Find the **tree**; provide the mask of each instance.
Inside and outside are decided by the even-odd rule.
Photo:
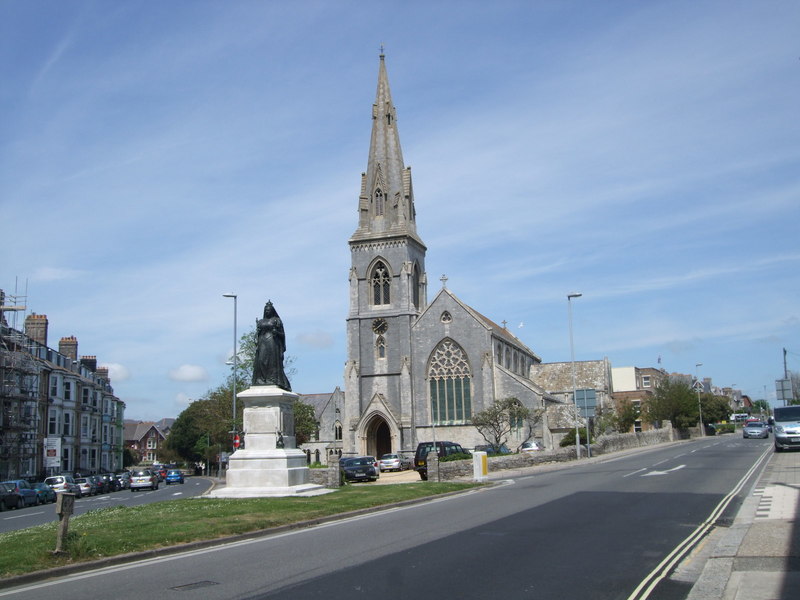
[[[535,425],[541,417],[541,411],[528,409],[516,397],[512,397],[501,400],[497,400],[490,406],[483,411],[473,414],[471,421],[488,444],[497,452],[507,441],[507,435],[514,429],[526,427],[527,431],[525,442],[533,435]]]
[[[771,411],[768,401],[764,399],[760,399],[753,402],[753,412],[761,414],[769,415]]]
[[[619,402],[616,412],[612,418],[612,426],[617,432],[624,433],[630,432],[636,422],[640,417],[640,408],[627,399],[624,399]]]
[[[298,447],[316,437],[319,429],[319,424],[316,420],[314,407],[299,400],[294,401],[293,409],[295,422],[295,430],[296,442]]]
[[[698,408],[698,395],[687,383],[665,377],[656,386],[654,395],[647,404],[647,410],[646,418],[653,423],[664,420],[669,420],[674,427],[681,429],[695,426],[699,421]]]
[[[717,423],[728,419],[731,413],[731,411],[728,397],[724,396],[718,396],[708,393],[703,393],[701,396],[701,404],[703,420],[704,424]]]

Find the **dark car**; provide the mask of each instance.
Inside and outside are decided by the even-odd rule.
[[[421,480],[428,480],[427,469],[427,458],[429,453],[436,451],[439,459],[455,454],[466,454],[461,445],[450,441],[438,441],[436,442],[423,442],[419,443],[415,453],[414,466],[415,470],[419,473]]]
[[[39,497],[37,493],[26,480],[20,480],[9,480],[2,483],[10,484],[10,491],[14,498],[12,506],[16,508],[22,508],[25,506],[31,506],[39,504]]]
[[[113,473],[105,473],[98,476],[105,482],[107,487],[107,491],[112,492],[117,491],[121,489],[121,485]]]
[[[177,483],[184,484],[184,477],[182,471],[178,469],[171,469],[167,471],[165,479],[165,484],[169,485],[173,483]]]
[[[0,482],[0,511],[9,509],[17,508],[18,498],[14,490],[14,486],[10,483]]]
[[[345,458],[340,461],[340,469],[345,481],[376,481],[379,476],[379,470],[375,467],[376,462],[375,458],[371,456],[360,456],[362,457]]]
[[[56,502],[57,495],[54,489],[45,483],[44,482],[32,483],[33,489],[35,489],[39,498],[39,504],[52,503]]]
[[[110,490],[108,481],[101,476],[97,475],[94,475],[87,477],[95,484],[98,494],[103,493],[108,493]]]
[[[501,444],[498,449],[492,445],[479,445],[474,448],[475,451],[482,451],[487,453],[487,455],[494,455],[511,454],[511,450],[505,444]]]

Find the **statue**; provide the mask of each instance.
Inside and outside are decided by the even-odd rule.
[[[291,387],[284,371],[285,334],[282,322],[271,301],[267,301],[264,310],[263,318],[256,321],[256,351],[254,360],[252,386],[274,385],[287,391],[291,391]]]

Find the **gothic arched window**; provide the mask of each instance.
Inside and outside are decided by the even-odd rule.
[[[378,262],[373,269],[371,277],[371,283],[373,294],[373,305],[383,305],[390,304],[390,289],[391,277],[383,262]]]
[[[334,439],[337,440],[342,440],[342,432],[343,432],[341,423],[337,421],[335,424],[334,429]]]
[[[386,340],[382,335],[377,337],[376,344],[376,357],[379,359],[386,359]]]
[[[376,216],[382,216],[384,213],[384,196],[380,188],[375,190],[375,212]]]
[[[411,286],[412,284],[412,301],[415,308],[420,309],[420,275],[419,266],[416,264],[414,264],[412,279]]]
[[[463,424],[468,422],[471,417],[471,370],[465,354],[462,348],[452,340],[446,339],[438,344],[431,355],[428,372],[432,420],[434,424]]]

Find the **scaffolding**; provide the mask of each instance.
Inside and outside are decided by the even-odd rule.
[[[31,349],[33,342],[22,333],[8,326],[4,323],[0,323],[0,480],[35,477],[39,469],[38,450],[40,443],[40,391],[41,363],[32,356]]]

